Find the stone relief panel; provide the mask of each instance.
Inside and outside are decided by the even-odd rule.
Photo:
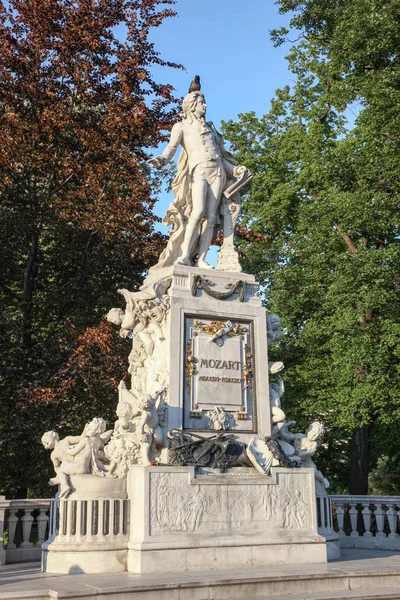
[[[311,513],[313,506],[310,502],[307,486],[308,476],[299,474],[295,477],[283,477],[278,484],[262,485],[245,483],[234,481],[227,485],[210,484],[202,485],[201,475],[189,485],[187,473],[150,473],[150,536],[191,533],[208,534],[217,533],[261,533],[274,529],[298,530],[311,529],[313,520]]]

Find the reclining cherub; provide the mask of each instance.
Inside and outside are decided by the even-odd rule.
[[[66,498],[72,490],[69,476],[89,474],[104,475],[108,470],[108,465],[105,464],[106,458],[104,454],[104,444],[108,441],[112,434],[112,430],[106,432],[106,423],[104,419],[96,418],[85,426],[83,433],[79,436],[68,436],[61,440],[55,431],[49,431],[44,434],[41,439],[43,446],[47,449],[51,449],[51,459],[53,463],[56,476],[50,480],[51,484],[60,484],[60,498]]]

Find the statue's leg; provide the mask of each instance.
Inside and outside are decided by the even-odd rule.
[[[223,168],[218,166],[219,167],[207,167],[209,184],[208,185],[206,201],[206,226],[200,238],[198,265],[201,268],[211,268],[205,260],[206,255],[210,247],[214,231],[215,224],[217,220],[217,214],[222,192],[223,185],[225,178],[223,172]]]
[[[60,498],[65,498],[70,494],[71,490],[70,482],[69,480],[69,476],[65,473],[58,471],[58,475],[60,483]]]
[[[208,185],[203,173],[205,169],[200,166],[196,168],[193,175],[192,188],[192,210],[188,222],[182,247],[181,255],[177,262],[179,264],[183,264],[190,265],[190,260],[195,246],[200,234],[200,223],[204,217],[205,211]]]

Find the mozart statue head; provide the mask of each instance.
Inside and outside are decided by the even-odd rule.
[[[186,95],[183,101],[182,106],[182,114],[184,119],[188,119],[191,121],[193,118],[193,114],[200,118],[205,116],[207,106],[205,102],[205,98],[203,93],[199,91],[193,91]]]

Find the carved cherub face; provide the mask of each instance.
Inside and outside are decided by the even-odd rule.
[[[130,418],[132,414],[132,410],[130,405],[126,402],[119,402],[117,406],[116,413],[119,418],[125,418],[129,419]]]
[[[145,396],[141,403],[140,408],[146,411],[151,409],[155,404],[155,400],[153,399],[151,395],[146,395],[148,396]]]
[[[86,429],[86,434],[88,437],[92,437],[100,435],[105,432],[106,428],[106,423],[104,419],[100,418],[94,418],[91,422],[87,424]]]
[[[153,302],[154,303],[150,304],[149,311],[150,318],[155,321],[160,322],[163,320],[164,315],[164,311],[162,305],[159,304],[161,303]]]
[[[281,320],[279,316],[275,314],[269,314],[267,317],[267,332],[269,329],[269,335],[275,340],[273,341],[278,340],[281,336],[282,332],[281,325]]]
[[[59,436],[56,432],[52,430],[53,431],[48,431],[44,433],[41,439],[41,441],[45,449],[54,449],[54,448],[56,444],[59,440]]]
[[[110,322],[116,325],[120,326],[125,316],[125,312],[122,309],[118,308],[114,308],[110,310],[106,316],[106,319]]]

